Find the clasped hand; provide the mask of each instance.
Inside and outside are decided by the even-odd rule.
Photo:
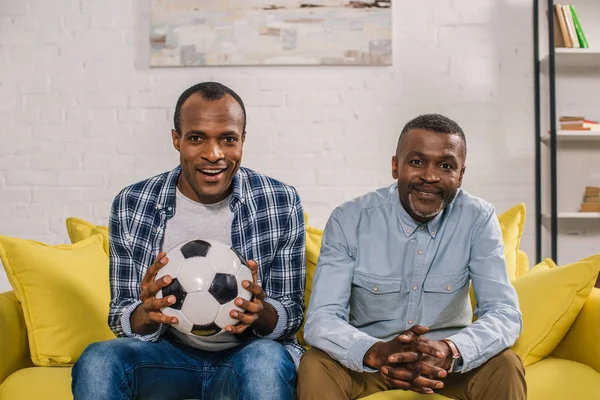
[[[364,360],[366,365],[379,370],[385,382],[392,388],[414,391],[418,393],[427,394],[434,393],[434,389],[441,389],[444,385],[442,381],[437,378],[446,378],[451,356],[448,346],[445,342],[427,339],[421,336],[428,332],[428,328],[416,325],[409,330],[403,332],[395,338],[387,342],[377,342],[367,353]]]

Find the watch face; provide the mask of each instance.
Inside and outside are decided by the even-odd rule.
[[[454,372],[455,372],[459,371],[462,366],[462,357],[458,356],[453,364],[453,368]]]

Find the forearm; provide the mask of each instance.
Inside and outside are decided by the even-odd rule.
[[[269,339],[278,340],[286,339],[294,337],[301,325],[303,316],[303,306],[296,301],[291,301],[285,298],[277,299],[267,297],[263,302],[265,308],[253,326],[253,330],[261,336]]]
[[[130,328],[132,334],[144,337],[145,336],[151,336],[160,330],[162,324],[147,320],[148,319],[144,317],[144,313],[142,311],[142,304],[138,304],[134,310],[129,314],[129,318]],[[125,312],[122,316],[122,319],[127,318],[127,314]]]
[[[496,355],[513,345],[520,334],[522,325],[521,314],[518,309],[505,305],[501,305],[492,310],[486,311],[477,321],[451,336],[447,338],[455,343],[462,357],[462,364],[461,372],[465,372],[471,370],[480,366]]]
[[[358,330],[346,321],[330,313],[316,313],[307,317],[307,322],[305,328],[305,339],[308,344],[325,352],[346,367],[355,371],[361,372],[365,372],[365,356],[372,347],[381,340]],[[376,368],[375,364],[372,365],[367,363],[366,367]]]
[[[109,315],[109,326],[116,336],[121,337],[134,337],[146,341],[155,341],[165,331],[167,327],[160,324],[148,323],[141,318],[141,314],[138,310],[141,303],[139,300],[132,299],[129,299],[119,302],[119,306],[111,304]]]
[[[277,311],[271,303],[265,301],[263,304],[263,310],[259,314],[257,319],[252,326],[253,330],[258,334],[262,336],[266,336],[272,333],[276,326],[279,318]]]
[[[363,365],[374,370],[378,370],[382,367],[383,363],[382,362],[381,347],[384,343],[383,341],[379,341],[370,347],[363,357]]]

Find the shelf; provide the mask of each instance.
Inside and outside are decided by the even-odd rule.
[[[568,131],[562,130],[557,132],[556,136],[557,142],[600,142],[600,131]],[[550,134],[544,134],[541,139],[544,144],[549,144],[550,140]]]
[[[588,212],[559,212],[557,217],[560,219],[582,220],[595,219],[600,219],[600,213]],[[544,212],[543,217],[549,219],[550,219],[550,214]]]
[[[588,231],[596,231],[600,230],[600,213],[588,212],[559,212],[557,216],[558,228],[559,231],[567,232]],[[542,216],[543,224],[546,229],[550,230],[551,221],[550,214],[544,213]]]
[[[555,65],[557,69],[596,69],[600,70],[600,50],[568,48],[557,48],[555,51]],[[541,60],[541,70],[547,75],[549,55],[548,55]]]

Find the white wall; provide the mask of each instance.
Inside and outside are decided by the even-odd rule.
[[[238,91],[248,105],[248,133],[244,158],[245,165],[297,186],[312,225],[322,227],[334,206],[366,191],[391,183],[390,161],[399,132],[407,120],[421,113],[440,112],[458,121],[466,131],[469,150],[464,189],[491,201],[500,212],[519,202],[525,202],[530,213],[522,246],[533,259],[533,171],[533,98],[531,5],[524,0],[498,2],[463,0],[395,1],[393,11],[394,43],[394,67],[284,67],[148,69],[149,2],[144,0],[19,0],[0,0],[0,234],[58,243],[68,242],[65,226],[66,216],[76,216],[105,225],[113,196],[126,185],[174,167],[179,159],[170,142],[171,115],[178,96],[186,87],[203,80],[218,80]],[[0,292],[9,286],[0,275]]]

